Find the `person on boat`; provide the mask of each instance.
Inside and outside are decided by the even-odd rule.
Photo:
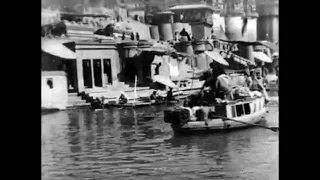
[[[266,102],[270,100],[270,99],[267,93],[265,88],[261,82],[261,80],[260,82],[257,78],[256,71],[254,71],[254,73],[253,71],[251,75],[252,81],[252,83],[250,87],[250,91],[252,91],[254,95],[255,94],[258,94],[254,92],[258,92],[259,92],[259,93],[264,95],[266,100]]]
[[[223,66],[218,66],[217,70],[216,68],[217,74],[216,72],[217,77],[216,84],[216,98],[221,98],[219,99],[225,100],[223,99],[233,100],[233,95],[232,90],[234,87],[234,86],[231,82],[231,81],[230,77],[226,74],[224,68],[221,67]]]
[[[159,75],[159,69],[162,64],[160,61],[156,66],[155,69],[155,75]]]
[[[245,77],[245,85],[248,87],[250,87],[252,83],[251,72],[249,68],[250,67],[246,67],[244,75]]]
[[[215,64],[211,62],[209,65],[210,67],[210,69],[206,74],[204,78],[205,78],[205,83],[204,83],[200,92],[201,98],[202,99],[204,95],[204,89],[207,87],[209,87],[210,94],[212,94],[212,99],[205,99],[210,102],[215,99],[216,85],[216,81],[217,77],[214,70],[215,69],[214,65]]]
[[[102,109],[104,105],[104,97],[100,97],[102,98],[100,99],[97,97],[96,97],[92,104],[93,108],[96,109]]]
[[[212,93],[214,99],[223,99],[221,100],[227,99],[232,100],[233,98],[232,90],[233,86],[231,83],[231,79],[230,78],[225,72],[224,68],[220,65],[215,65],[212,63],[210,63],[210,67],[212,68],[212,72],[210,77],[207,79],[202,88],[201,92],[202,94],[203,88],[209,86],[210,88],[210,93]]]
[[[158,95],[158,93],[155,89],[150,96],[150,100],[153,104],[154,102],[158,103],[162,101],[162,97]]]
[[[170,86],[168,92],[167,90],[167,95],[166,99],[167,101],[171,101],[174,100],[173,95],[173,91],[172,93],[173,90]]]
[[[268,84],[272,83],[276,83],[278,79],[278,76],[276,74],[275,69],[272,68],[268,75],[265,77],[265,79],[267,83]]]
[[[128,102],[128,98],[126,96],[124,92],[121,92],[121,93],[118,99],[118,104],[126,104]]]
[[[156,102],[159,98],[158,99],[158,94],[156,90],[154,90],[150,96],[150,101],[152,102]]]
[[[261,80],[260,82],[257,77],[258,71],[252,71],[251,74],[251,80],[252,80],[250,85],[249,88],[251,91],[260,91],[258,92],[262,91],[263,87],[262,82],[261,84]]]

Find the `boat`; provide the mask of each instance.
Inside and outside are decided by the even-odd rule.
[[[169,104],[174,104],[178,103],[178,100],[172,100],[174,101],[169,101],[153,102],[150,101],[146,102],[131,102],[123,104],[113,104],[109,106],[118,107],[142,107],[154,105]]]
[[[262,97],[256,97],[252,98],[250,97],[234,101],[223,103],[217,103],[205,106],[200,106],[195,113],[191,108],[183,107],[177,107],[174,109],[169,109],[164,111],[164,122],[170,123],[172,128],[174,132],[179,134],[202,131],[207,132],[213,132],[221,130],[229,130],[247,127],[257,123],[262,120],[267,111],[265,103],[265,99],[262,95]]]

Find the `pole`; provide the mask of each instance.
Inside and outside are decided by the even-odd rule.
[[[137,95],[136,89],[137,85],[137,74],[135,77],[134,93],[134,104],[135,106]]]
[[[179,83],[181,83],[181,79],[180,74],[181,76],[180,72],[180,68],[179,70],[180,61],[178,57],[177,59],[178,69],[179,74],[178,85],[178,101],[180,98],[180,88],[181,84]]]

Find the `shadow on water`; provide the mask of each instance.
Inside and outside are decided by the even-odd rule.
[[[278,135],[267,130],[256,128],[223,133],[182,137],[174,136],[170,125],[164,123],[161,117],[164,106],[135,109],[122,109],[112,108],[96,112],[86,109],[59,112],[42,116],[42,179],[128,179],[132,178],[139,179],[180,179],[191,179],[195,178],[206,179],[222,178],[227,179],[278,179],[270,176],[277,173],[278,141]],[[147,115],[150,118],[142,118]]]

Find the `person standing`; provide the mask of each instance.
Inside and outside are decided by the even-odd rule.
[[[167,93],[167,101],[172,101],[173,99],[173,91],[172,93],[173,90],[170,86],[169,89]]]
[[[156,66],[155,69],[155,75],[159,75],[159,69],[162,64],[160,61]]]

